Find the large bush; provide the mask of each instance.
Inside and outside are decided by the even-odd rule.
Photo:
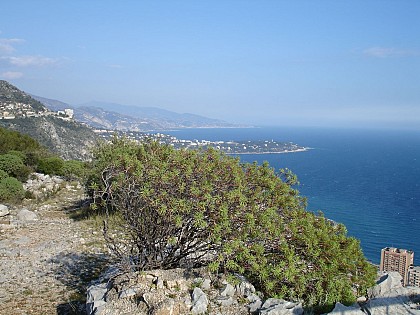
[[[297,182],[295,176],[287,170],[278,174],[266,163],[262,165],[240,163],[239,159],[229,157],[211,149],[200,151],[177,150],[151,141],[139,145],[115,138],[111,144],[103,144],[95,151],[89,186],[96,207],[103,209],[116,224],[111,225],[106,219],[104,232],[111,249],[122,261],[139,270],[158,268],[174,268],[187,263],[191,265],[206,264],[212,271],[239,272],[247,276],[265,293],[287,299],[302,300],[309,306],[329,306],[338,301],[350,303],[354,300],[356,292],[361,294],[373,281],[375,272],[365,260],[358,241],[347,236],[345,226],[335,224],[321,216],[305,211],[305,201],[292,186]]]
[[[0,153],[6,153],[12,150],[28,152],[41,151],[45,149],[36,141],[29,136],[16,131],[5,129],[7,128],[0,127]]]
[[[0,201],[8,201],[15,202],[23,199],[25,195],[25,192],[23,188],[22,183],[17,180],[16,178],[10,177],[5,177],[7,178],[0,179]]]
[[[54,156],[50,156],[50,157],[43,158],[38,161],[37,171],[45,174],[52,175],[61,175],[63,171],[64,161],[64,160],[59,157]]]
[[[0,157],[0,170],[2,170],[8,174],[8,175],[16,178],[20,180],[21,181],[25,181],[30,173],[31,172],[30,168],[25,165],[23,160],[20,156],[16,154],[12,154],[8,153],[9,154],[1,154]]]

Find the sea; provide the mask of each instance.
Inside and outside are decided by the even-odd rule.
[[[237,140],[273,140],[281,142],[292,142],[310,149],[304,152],[277,154],[249,154],[239,155],[242,162],[267,161],[274,169],[289,168],[298,176],[300,185],[296,187],[308,202],[307,211],[321,211],[329,218],[346,226],[349,235],[359,239],[364,253],[368,260],[379,265],[381,249],[385,247],[396,247],[414,251],[415,265],[420,265],[420,130],[370,130],[348,129],[262,127],[253,128],[187,129],[166,132],[180,139],[220,141]]]

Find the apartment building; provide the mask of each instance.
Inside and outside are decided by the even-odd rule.
[[[395,271],[399,272],[403,279],[402,282],[403,286],[408,285],[408,274],[409,268],[414,262],[414,252],[410,250],[401,249],[390,247],[386,247],[381,250],[380,272],[384,272]]]

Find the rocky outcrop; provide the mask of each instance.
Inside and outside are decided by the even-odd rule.
[[[57,176],[52,176],[39,173],[33,173],[27,181],[23,185],[24,189],[30,193],[35,199],[41,200],[46,198],[54,194],[61,189],[64,181],[63,179]]]
[[[262,314],[266,315],[285,314],[303,314],[302,305],[278,299],[268,299],[263,303],[259,294],[251,283],[241,276],[237,277],[236,285],[229,284],[223,275],[212,275],[204,269],[175,269],[171,270],[157,270],[142,274],[131,275],[129,281],[127,276],[121,276],[114,279],[109,287],[103,283],[89,288],[88,293],[87,313],[99,315],[114,314],[148,314],[161,315],[202,314],[222,314],[226,315],[249,314]]]
[[[262,295],[256,291],[253,285],[241,276],[237,276],[237,284],[233,285],[227,282],[222,275],[213,275],[202,269],[187,270],[183,269],[175,269],[171,270],[158,270],[143,274],[136,274],[129,276],[119,276],[113,280],[90,287],[88,291],[87,313],[90,315],[129,314],[179,315],[184,314],[221,314],[228,315],[245,314],[268,315],[300,315],[304,313],[303,304],[274,298],[262,299]],[[375,287],[369,289],[367,301],[349,306],[337,303],[332,311],[327,314],[352,315],[379,315],[420,314],[420,288],[408,287],[401,287],[401,276],[397,273],[383,274]]]
[[[360,315],[364,314],[377,315],[401,315],[405,314],[420,315],[420,288],[410,287],[403,287],[401,283],[402,277],[398,272],[390,272],[387,274],[383,274],[378,281],[376,285],[368,290],[368,300],[359,306],[345,306],[339,303],[336,304],[334,310],[329,314],[352,315]]]

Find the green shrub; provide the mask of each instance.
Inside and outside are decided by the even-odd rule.
[[[87,170],[84,162],[75,160],[68,160],[70,161],[65,161],[61,170],[61,174],[60,175],[64,176],[69,179],[81,179],[85,177]]]
[[[38,162],[37,170],[38,172],[50,175],[61,175],[63,171],[64,161],[64,160],[58,157],[52,156],[54,157],[48,157],[40,159]]]
[[[26,152],[31,152],[41,150],[45,150],[37,141],[33,139],[29,136],[16,131],[5,129],[7,128],[0,127],[0,153],[6,153],[12,150]]]
[[[25,165],[22,158],[15,154],[13,154],[7,153],[9,154],[4,154],[0,155],[0,169],[4,171],[10,176],[15,177],[21,181],[25,181],[28,177],[31,171],[30,168]]]
[[[11,177],[7,177],[0,180],[0,201],[4,201],[15,202],[23,199],[25,195],[25,191],[21,182],[20,182],[15,178]]]
[[[276,173],[266,162],[262,165],[240,163],[239,159],[230,157],[212,149],[198,151],[176,150],[171,147],[148,141],[141,145],[115,138],[112,143],[99,146],[95,152],[88,184],[96,207],[103,210],[116,224],[105,223],[104,234],[111,250],[123,262],[131,262],[129,269],[175,268],[185,263],[192,265],[206,265],[213,271],[238,272],[247,276],[267,295],[294,300],[303,300],[308,307],[329,308],[337,302],[350,303],[354,301],[356,293],[361,293],[374,282],[375,270],[366,262],[358,241],[347,236],[345,227],[305,210],[305,201],[292,186],[297,183],[296,177],[288,169]]]
[[[4,170],[0,169],[0,180],[4,178],[9,177],[9,176]]]

